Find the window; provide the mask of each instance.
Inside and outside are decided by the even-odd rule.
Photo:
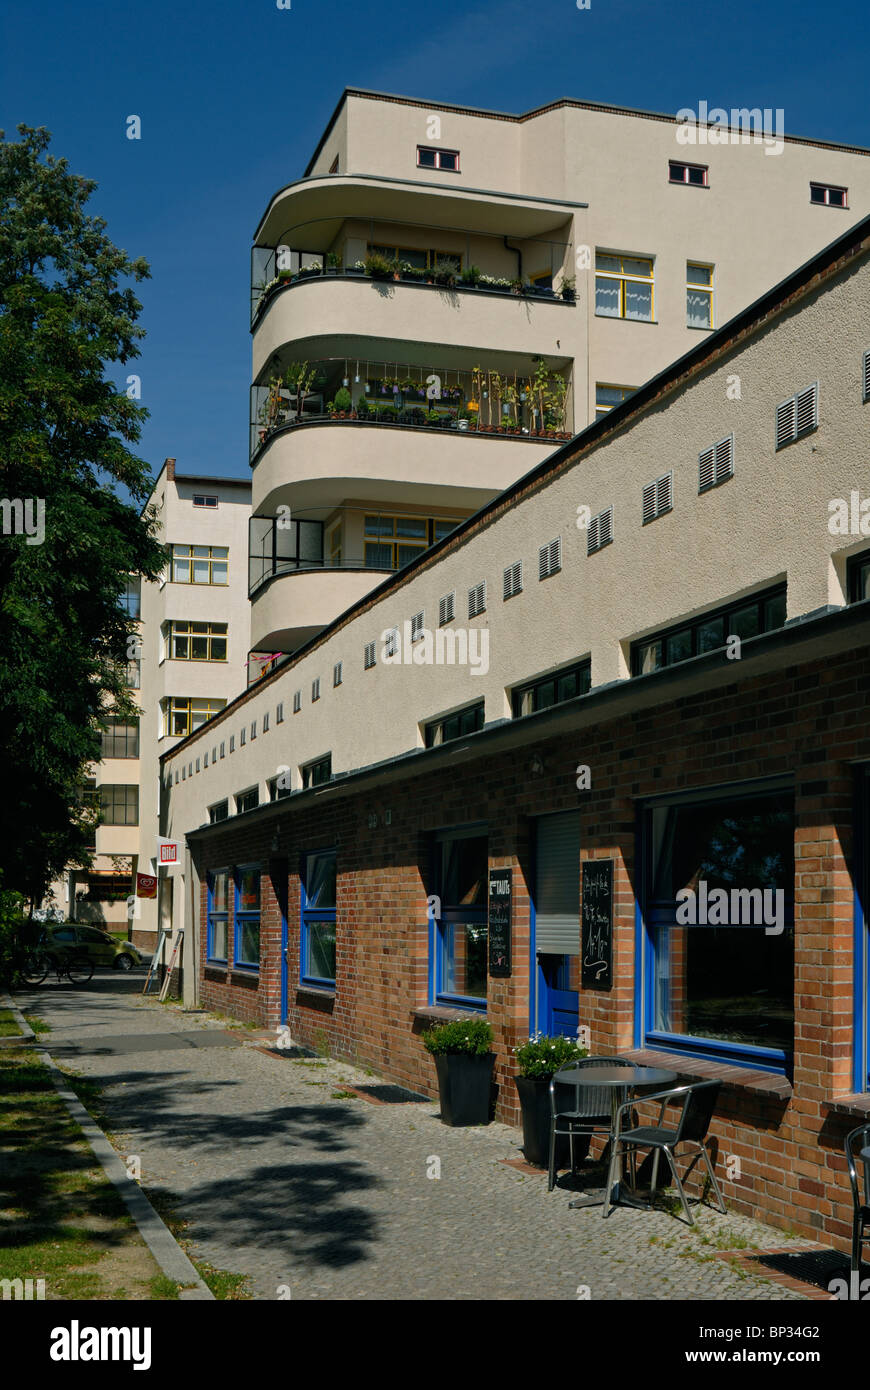
[[[687,164],[676,161],[669,161],[669,182],[686,184],[701,187],[708,187],[708,166]]]
[[[652,258],[596,252],[596,315],[634,320],[652,321],[654,309],[654,278]]]
[[[462,255],[459,251],[449,252],[432,248],[426,249],[405,247],[394,245],[369,244],[368,249],[370,253],[378,254],[391,261],[398,261],[420,270],[433,271],[439,267],[449,263],[457,273],[462,269]],[[373,386],[376,379],[370,379]]]
[[[181,660],[227,661],[227,623],[198,623],[173,620],[165,625],[166,637],[166,648],[168,659]]]
[[[204,769],[208,767],[209,763],[209,754],[207,750],[204,754],[203,761],[203,765]]]
[[[270,725],[270,715],[268,711],[265,711],[262,717],[262,729],[263,733],[268,732]]]
[[[634,392],[635,387],[596,383],[596,419],[600,419]]]
[[[384,658],[387,659],[396,656],[398,650],[399,636],[398,629],[394,628],[387,631],[384,638]]]
[[[208,893],[207,904],[207,958],[224,963],[227,961],[228,897],[229,871],[225,869],[209,872],[207,880]],[[219,820],[224,817],[212,817]]]
[[[722,484],[733,476],[734,439],[733,434],[721,440],[699,455],[699,494]]]
[[[130,619],[139,619],[141,615],[141,580],[139,576],[129,576],[126,581],[120,597],[121,607]]]
[[[301,906],[301,979],[318,985],[335,986],[336,968],[336,851],[331,849],[307,853],[303,856]]]
[[[164,717],[164,736],[173,737],[185,737],[200,727],[217,713],[225,707],[226,701],[207,697],[195,698],[172,697],[161,701]]]
[[[519,718],[562,703],[588,692],[591,684],[591,666],[589,660],[516,688],[511,692],[512,718]]]
[[[228,547],[182,545],[172,544],[172,582],[214,585],[226,585],[228,581]]]
[[[587,555],[591,555],[613,541],[613,509],[610,507],[590,519],[587,535]]]
[[[328,172],[331,174],[338,173],[339,171],[339,156],[340,155],[336,154],[329,168]]]
[[[284,766],[279,769],[279,774],[268,781],[269,801],[273,802],[291,795],[290,776],[290,769]]]
[[[642,524],[645,525],[672,510],[672,493],[673,473],[671,472],[643,487],[642,516]]]
[[[730,637],[739,637],[741,641],[782,627],[786,619],[786,586],[777,586],[747,599],[737,600],[726,606],[633,644],[631,650],[632,675],[637,676],[722,648]]]
[[[247,734],[246,726],[242,726],[240,730],[239,737],[240,748],[241,747],[245,746],[246,742]]]
[[[301,690],[294,692],[293,701],[293,712],[297,713],[301,711]]]
[[[414,560],[429,544],[429,529],[427,519],[422,517],[392,517],[369,515],[364,519],[364,562],[366,567],[385,569],[399,569]]]
[[[794,809],[791,789],[733,790],[705,798],[674,797],[647,807],[643,819],[645,972],[647,981],[644,1024],[645,1044],[785,1070],[794,1041]]]
[[[338,662],[334,664],[333,673],[333,684],[335,688],[342,684],[342,662]]]
[[[424,740],[426,748],[436,746],[465,736],[480,730],[484,727],[484,702],[481,701],[458,712],[430,722],[424,726]]]
[[[220,802],[215,804],[209,808],[209,821],[211,825],[222,821],[228,819],[229,813],[228,799],[225,799]]]
[[[139,689],[141,682],[141,663],[139,658],[132,658],[125,663],[123,669],[124,679],[128,688],[133,689]]]
[[[435,893],[440,902],[440,917],[433,922],[431,947],[434,957],[434,1002],[460,1002],[466,1007],[486,1008],[487,991],[487,904],[488,848],[486,835],[476,832],[452,831],[438,836],[433,847]]]
[[[259,805],[259,788],[256,786],[243,792],[237,794],[235,799],[236,805],[236,814],[241,814],[254,809]]]
[[[376,662],[375,649],[376,645],[374,641],[365,644],[364,655],[364,669],[370,669],[375,666]]]
[[[777,450],[816,429],[818,425],[818,381],[777,406],[775,434]]]
[[[220,747],[220,758],[224,758],[225,754],[225,742],[221,740]]]
[[[256,739],[257,735],[257,721],[255,720],[251,722],[250,729],[250,736],[251,740]]]
[[[713,302],[714,266],[690,261],[687,265],[687,328],[713,329]]]
[[[311,697],[313,703],[320,699],[320,677],[313,679]]]
[[[522,561],[517,561],[503,570],[503,597],[504,601],[522,592]]]
[[[104,825],[115,826],[127,825],[134,826],[139,824],[138,808],[139,785],[103,784],[99,787],[101,820]]]
[[[429,168],[455,172],[459,172],[459,151],[447,150],[417,145],[417,166],[423,168]]]
[[[108,727],[102,730],[101,741],[102,758],[137,758],[139,754],[139,721],[129,723],[111,716],[108,720]]]
[[[276,723],[281,723],[284,719],[284,709],[283,702],[278,702],[276,709]]]
[[[235,748],[235,736],[230,734],[229,745],[229,752],[232,754]]]
[[[411,616],[411,626],[410,630],[412,643],[422,639],[424,628],[424,611],[422,610]]]
[[[218,499],[217,495],[196,494],[193,497],[193,506],[197,507],[214,509],[218,507]]]
[[[324,785],[330,781],[332,776],[331,761],[331,753],[320,759],[305,765],[300,769],[303,789]]]
[[[452,621],[455,616],[455,591],[452,592],[442,597],[439,601],[439,626],[443,626]]]
[[[539,548],[539,581],[552,576],[561,570],[561,537],[557,537],[549,543]]]
[[[234,929],[235,963],[242,968],[258,969],[260,961],[260,925],[261,879],[259,866],[245,866],[237,868],[235,876],[235,902]]]
[[[200,773],[200,759],[198,756],[196,759],[196,773]]]
[[[866,403],[870,398],[870,351],[862,353],[862,401]]]
[[[486,611],[486,581],[482,580],[468,591],[468,617],[471,618],[478,616]]]
[[[870,597],[870,551],[865,551],[850,558],[847,565],[847,577],[848,599],[850,603],[858,602]]]
[[[844,208],[848,206],[847,196],[849,191],[845,187],[833,186],[810,182],[810,202],[816,204]]]

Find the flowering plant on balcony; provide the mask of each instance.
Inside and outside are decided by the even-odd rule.
[[[478,284],[486,287],[506,290],[511,289],[513,283],[510,279],[503,277],[493,277],[482,274],[479,279]]]

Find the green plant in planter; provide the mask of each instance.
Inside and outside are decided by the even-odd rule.
[[[572,1039],[561,1035],[551,1036],[538,1034],[514,1050],[520,1075],[532,1079],[548,1079],[566,1063],[584,1058],[588,1055],[588,1050],[581,1047]]]
[[[459,269],[458,265],[452,261],[442,261],[436,266],[434,272],[434,280],[436,284],[447,287],[455,286]]]
[[[371,278],[379,280],[392,280],[399,269],[399,262],[389,259],[378,252],[372,252],[366,257],[364,265],[365,271]]]
[[[564,301],[572,303],[576,301],[576,281],[574,277],[563,277],[561,284],[561,296]]]
[[[363,394],[359,400],[356,406],[358,418],[363,419],[368,417],[370,413],[370,407],[367,399]]]
[[[482,1019],[460,1019],[443,1024],[422,1033],[422,1040],[425,1048],[432,1056],[447,1055],[460,1055],[483,1056],[490,1052],[493,1037],[491,1025]]]
[[[346,388],[342,386],[337,390],[334,401],[334,406],[337,413],[350,412],[352,405],[352,399],[350,391]]]
[[[482,275],[481,269],[474,264],[465,268],[461,273],[460,279],[462,284],[466,286],[476,286],[480,283]]]
[[[329,269],[337,270],[341,268],[342,263],[341,256],[335,252],[328,252],[326,258],[326,264]]]

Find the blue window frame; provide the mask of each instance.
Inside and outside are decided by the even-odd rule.
[[[870,1091],[870,766],[857,769],[856,776],[855,854],[853,859],[854,909],[854,1038],[854,1088],[856,1092]]]
[[[636,1044],[788,1074],[791,1070],[794,1040],[794,807],[792,787],[780,781],[750,784],[658,799],[640,810],[641,893],[638,908],[638,958],[636,1016]]]
[[[223,963],[227,962],[228,901],[229,869],[218,869],[209,873],[207,879],[207,959]]]
[[[336,975],[336,852],[332,847],[308,852],[303,857],[301,876],[301,935],[300,972],[302,981],[323,987],[334,987]]]
[[[259,865],[244,865],[236,867],[235,874],[234,948],[234,962],[236,966],[250,970],[258,970],[260,963],[261,887],[261,871]]]
[[[488,936],[487,914],[488,844],[485,827],[477,826],[438,833],[433,848],[433,870],[436,904],[430,923],[430,994],[433,1002],[480,1010],[487,1008],[487,958]]]

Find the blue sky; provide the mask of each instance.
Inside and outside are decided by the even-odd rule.
[[[250,344],[248,329],[250,240],[259,217],[274,190],[301,175],[344,86],[351,86],[516,112],[565,96],[668,112],[714,105],[784,108],[786,133],[870,146],[865,97],[868,50],[866,7],[855,0],[823,7],[775,0],[762,8],[748,0],[710,6],[595,0],[582,12],[573,0],[547,0],[401,6],[382,0],[291,0],[292,9],[279,11],[275,0],[153,0],[137,4],[4,0],[0,29],[0,125],[10,137],[19,121],[50,128],[54,152],[100,185],[90,206],[106,218],[113,241],[150,262],[153,278],[141,288],[147,334],[137,366],[150,415],[139,450],[156,472],[166,454],[177,457],[179,471],[248,476],[247,433]],[[126,139],[126,117],[141,116],[142,140]]]

